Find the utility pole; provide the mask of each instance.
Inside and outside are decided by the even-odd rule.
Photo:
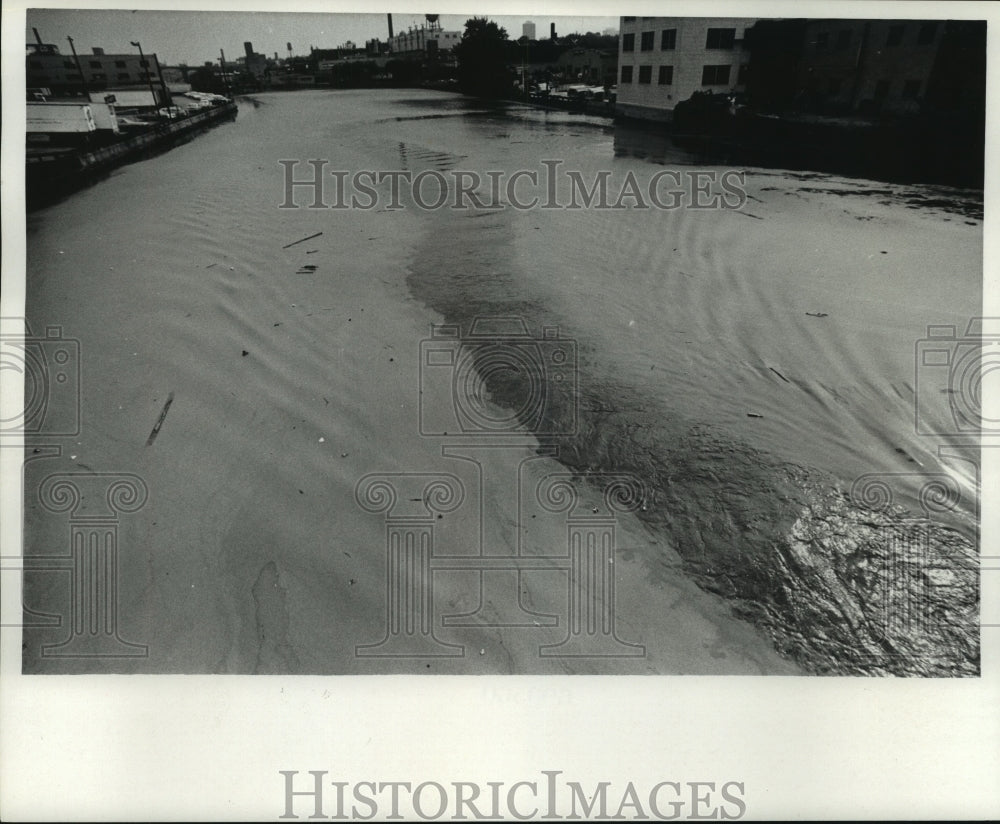
[[[163,91],[165,106],[172,106],[172,96],[165,82],[162,74],[162,70],[156,55],[153,56],[156,62],[157,71],[159,79]]]
[[[140,44],[138,41],[130,41],[131,45],[138,48],[140,55],[140,68],[145,71],[147,81],[153,100],[153,104],[154,108],[159,108],[152,80],[152,76]]]
[[[222,70],[222,77],[224,86],[228,97],[232,97],[225,66],[225,61],[224,50],[220,48],[220,63]]]
[[[72,37],[67,36],[76,66],[81,78],[81,82],[83,89],[84,96],[89,99],[89,91],[81,65],[77,54],[75,50],[74,42]],[[37,37],[37,30],[35,30],[36,35]]]

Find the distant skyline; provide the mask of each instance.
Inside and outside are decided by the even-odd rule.
[[[311,48],[334,48],[349,40],[361,47],[374,36],[385,41],[388,34],[386,14],[289,12],[139,11],[97,9],[28,9],[26,17],[26,43],[34,42],[32,27],[37,28],[44,42],[57,45],[62,53],[69,53],[68,36],[72,36],[78,53],[90,53],[95,45],[110,53],[130,53],[135,51],[130,41],[139,41],[145,53],[156,53],[162,63],[199,65],[206,61],[217,61],[222,48],[228,61],[244,54],[244,41],[251,41],[255,51],[271,56],[287,57],[286,43],[292,43],[292,55],[307,55]],[[520,37],[524,21],[534,22],[538,38],[547,38],[553,21],[559,36],[618,27],[619,17],[519,15],[490,15],[472,10],[467,14],[441,14],[440,21],[444,29],[461,31],[469,17],[486,16],[505,28],[512,40]],[[393,22],[396,33],[425,23],[423,14],[393,13]]]

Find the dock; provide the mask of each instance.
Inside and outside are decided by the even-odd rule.
[[[152,125],[139,133],[100,147],[64,148],[60,147],[44,148],[29,146],[26,155],[26,192],[29,205],[40,203],[75,190],[114,168],[151,154],[168,149],[193,134],[236,118],[239,107],[233,100],[224,104],[202,110],[180,118]]]

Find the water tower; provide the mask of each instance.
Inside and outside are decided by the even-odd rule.
[[[429,29],[433,31],[441,29],[441,25],[439,21],[439,14],[426,14],[425,17]]]

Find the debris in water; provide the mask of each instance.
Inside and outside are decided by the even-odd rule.
[[[242,356],[245,357],[249,355],[248,350],[244,350],[246,349],[242,350]]]
[[[757,418],[763,418],[763,415],[755,413],[748,412],[746,417]]]
[[[158,419],[151,432],[146,442],[146,446],[151,446],[159,432],[174,398],[174,393],[170,392]]]
[[[770,371],[771,371],[781,379],[785,382],[791,382],[777,370],[772,367],[768,367]]]
[[[822,312],[806,312],[805,314],[809,316],[821,318],[824,317],[828,317],[828,313]]]
[[[323,234],[322,231],[309,236],[302,238],[301,239],[285,245],[281,249],[286,249],[303,242],[310,240]]]

